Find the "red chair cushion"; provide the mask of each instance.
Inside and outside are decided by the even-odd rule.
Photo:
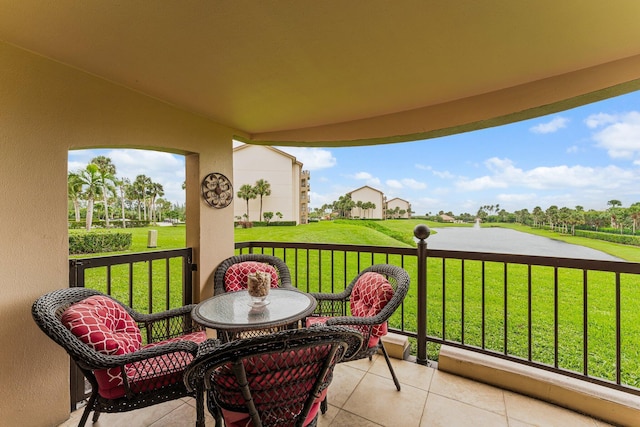
[[[360,276],[355,284],[350,297],[350,307],[352,316],[357,317],[371,317],[377,315],[393,297],[394,289],[385,277],[379,273],[371,272],[367,272]],[[368,326],[355,325],[351,326],[361,332],[365,338],[369,335],[368,346],[370,348],[377,346],[380,337],[386,335],[388,331],[388,326],[386,321],[381,324],[373,326],[370,336],[368,330]],[[316,324],[324,324],[330,317],[315,316],[306,318],[306,327]]]
[[[92,296],[69,307],[63,314],[61,320],[66,327],[83,342],[99,352],[110,355],[118,355],[131,353],[143,348],[154,347],[165,343],[183,340],[189,340],[198,344],[206,340],[206,333],[202,331],[154,343],[141,347],[141,334],[136,322],[120,304],[105,296]],[[125,366],[127,378],[132,392],[143,392],[182,381],[182,372],[194,357],[185,351],[159,356]],[[126,391],[120,368],[93,370],[99,386],[99,393],[103,398],[114,399],[124,396]]]
[[[250,427],[254,426],[250,416],[246,413],[232,411],[224,409],[221,410],[225,423],[225,427]],[[315,418],[319,411],[321,403],[326,396],[328,389],[326,389],[321,392],[320,396],[316,398],[302,426],[308,426]]]
[[[118,355],[130,353],[139,350],[141,343],[141,334],[136,322],[122,306],[108,297],[97,295],[87,298],[69,307],[63,314],[61,318],[62,323],[76,336],[83,342],[99,352],[109,355]],[[110,397],[112,389],[122,387],[123,381],[119,367],[94,371],[99,387],[99,393],[105,397]]]
[[[273,354],[267,354],[243,360],[254,403],[265,412],[263,422],[267,425],[271,425],[276,422],[282,423],[285,419],[291,421],[302,409],[309,393],[318,379],[317,374],[324,364],[324,358],[330,349],[329,345],[312,349],[303,349]],[[212,375],[212,380],[216,393],[216,399],[222,406],[243,407],[246,401],[242,394],[235,375],[230,364],[219,367]],[[221,408],[226,426],[247,426],[252,424],[248,413]],[[308,415],[305,419],[304,425],[309,424],[315,417],[319,409],[320,404],[326,395],[327,388],[314,399],[314,403]],[[331,371],[326,374],[331,376]]]
[[[224,283],[226,292],[234,292],[247,289],[248,274],[252,273],[261,272],[269,273],[271,276],[271,288],[278,288],[278,274],[276,268],[270,264],[253,261],[246,261],[240,263],[234,264],[227,269],[224,278]]]

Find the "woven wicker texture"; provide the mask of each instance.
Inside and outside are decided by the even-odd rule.
[[[349,356],[360,348],[363,336],[348,327],[317,327],[284,331],[273,334],[221,344],[217,341],[210,340],[201,345],[198,355],[185,374],[185,380],[192,388],[200,381],[204,381],[207,392],[207,407],[218,422],[224,417],[227,426],[235,424],[259,426],[300,426],[315,424],[320,404],[332,379],[333,366],[345,356]]]
[[[341,325],[353,328],[362,333],[365,343],[357,353],[350,358],[344,358],[343,361],[360,359],[366,357],[370,359],[378,350],[382,351],[396,388],[400,391],[400,384],[396,376],[383,343],[375,333],[386,333],[386,322],[401,305],[409,289],[410,279],[408,273],[402,268],[388,264],[375,264],[361,271],[350,283],[343,292],[335,294],[321,293],[312,293],[318,302],[316,310],[312,316],[307,319],[307,325],[320,322],[333,326]],[[379,287],[381,297],[379,303],[388,298],[389,286],[393,289],[393,295],[376,314],[357,316],[358,308],[355,313],[351,312],[351,303],[354,298],[354,288],[360,287],[361,280],[365,280],[364,284],[367,296],[377,295],[370,287]],[[326,412],[327,404],[325,399],[322,406],[322,412]],[[387,280],[380,280],[378,275],[383,276]],[[366,279],[367,276],[375,278],[375,280]],[[313,319],[320,316],[321,320]],[[361,299],[363,294],[356,298]],[[370,273],[377,274],[372,277]]]
[[[93,421],[97,420],[101,412],[124,412],[188,396],[196,398],[200,424],[204,425],[202,395],[186,389],[182,380],[184,369],[197,353],[198,343],[206,338],[200,326],[193,322],[190,315],[193,305],[186,306],[159,313],[149,314],[140,313],[97,291],[84,288],[69,288],[54,291],[42,296],[35,301],[32,307],[32,315],[35,322],[45,334],[65,349],[80,369],[91,385],[92,391],[79,425],[84,426],[90,412],[94,412]],[[96,296],[109,300],[108,305],[115,304],[133,320],[141,334],[142,345],[138,350],[120,354],[105,354],[84,342],[70,331],[61,320],[66,310],[71,306],[89,298]],[[118,371],[121,391],[117,397],[108,398],[100,395],[100,387],[95,375],[96,371]]]
[[[218,265],[214,273],[214,294],[217,295],[230,291],[245,289],[247,284],[246,276],[253,268],[257,271],[267,271],[272,274],[271,287],[278,287],[282,288],[295,289],[292,284],[289,270],[286,264],[280,259],[274,256],[259,254],[244,254],[227,258]],[[246,264],[238,269],[238,264],[247,263],[257,263],[255,264]],[[226,280],[229,280],[229,290],[227,289]],[[257,269],[256,264],[263,264]]]

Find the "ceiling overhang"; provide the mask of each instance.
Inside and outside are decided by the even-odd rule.
[[[373,144],[423,139],[492,126],[547,114],[640,89],[640,1],[622,0],[606,3],[599,0],[546,0],[524,1],[498,0],[445,2],[433,0],[409,0],[395,3],[386,0],[350,1],[251,0],[191,2],[162,0],[157,2],[0,0],[0,40],[113,82],[237,130],[245,142],[284,145],[320,146]]]

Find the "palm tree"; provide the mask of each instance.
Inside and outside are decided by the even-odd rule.
[[[120,190],[121,206],[122,224],[122,228],[126,228],[125,211],[125,196],[128,192],[128,190],[131,186],[130,181],[127,177],[117,181],[116,184]]]
[[[270,184],[263,179],[259,179],[261,180],[256,181],[254,189],[256,195],[260,197],[260,214],[259,219],[263,218],[262,212],[263,206],[263,196],[270,196],[271,192]]]
[[[133,196],[138,202],[138,220],[142,220],[141,213],[141,208],[142,206],[145,221],[147,218],[146,201],[148,193],[148,188],[152,182],[150,178],[143,174],[144,175],[138,175],[134,181],[131,192]]]
[[[77,173],[70,172],[68,175],[68,197],[72,200],[74,208],[75,216],[75,221],[78,222],[80,221],[80,205],[79,201],[82,193],[82,186],[83,184],[79,177]]]
[[[102,181],[98,166],[92,163],[91,163],[83,170],[79,171],[78,178],[82,184],[84,193],[87,199],[86,230],[89,231],[92,224],[94,202],[95,198],[101,195],[102,187]]]
[[[248,184],[242,185],[237,193],[237,197],[246,201],[246,216],[247,222],[249,219],[249,200],[257,197],[254,187]]]
[[[109,227],[108,195],[109,191],[115,194],[115,190],[114,186],[116,178],[115,176],[116,172],[116,168],[111,159],[104,156],[97,156],[89,162],[98,166],[98,171],[100,175],[100,179],[102,188],[102,192],[105,214],[105,225],[108,229]]]
[[[151,182],[147,190],[150,197],[149,204],[149,217],[150,221],[155,222],[157,218],[156,215],[156,201],[157,197],[161,197],[164,196],[164,192],[162,184]]]

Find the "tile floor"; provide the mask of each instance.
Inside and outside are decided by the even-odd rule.
[[[370,362],[366,359],[337,365],[329,392],[329,409],[326,414],[319,416],[318,427],[375,427],[384,426],[421,427],[494,426],[517,427],[540,426],[603,427],[607,424],[559,407],[514,393],[459,377],[407,361],[392,360],[403,389],[397,392],[381,355]],[[93,427],[167,427],[195,425],[194,399],[185,399],[122,414],[102,414]],[[58,427],[76,426],[81,415],[82,409],[71,414],[71,418]],[[207,426],[214,426],[214,420],[207,414]],[[90,419],[86,426],[91,426]]]

